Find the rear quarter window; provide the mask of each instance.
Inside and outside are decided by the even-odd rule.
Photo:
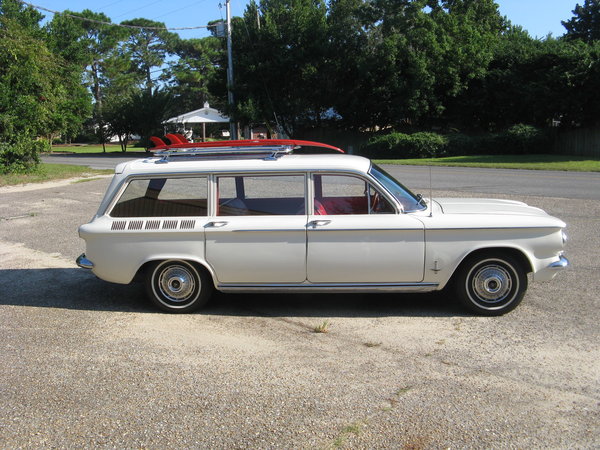
[[[135,217],[175,217],[206,216],[208,204],[208,183],[206,177],[190,177],[188,178],[167,178],[135,179],[130,181],[111,211],[109,215],[116,218]]]

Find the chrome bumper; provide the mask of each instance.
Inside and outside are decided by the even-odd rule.
[[[86,269],[91,269],[95,266],[94,265],[91,261],[87,259],[85,254],[81,254],[76,260],[76,264],[80,267]]]
[[[559,270],[567,268],[570,264],[568,260],[564,255],[560,255],[560,256],[559,260],[553,263],[548,266],[549,269]]]

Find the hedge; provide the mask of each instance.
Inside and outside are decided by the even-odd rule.
[[[409,134],[393,132],[389,134],[372,137],[359,153],[372,158],[405,159],[410,158],[428,158],[449,156],[493,154],[531,154],[550,153],[552,146],[550,133],[528,125],[516,125],[502,132],[477,135],[469,135],[457,133],[444,135],[431,132],[420,132]]]

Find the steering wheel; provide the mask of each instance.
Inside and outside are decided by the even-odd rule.
[[[375,191],[371,198],[371,202],[370,213],[377,213],[380,205],[380,196],[379,192]]]

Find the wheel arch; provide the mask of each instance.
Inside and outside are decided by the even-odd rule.
[[[210,277],[215,288],[217,286],[215,274],[211,267],[203,260],[187,255],[180,256],[164,255],[159,255],[145,260],[139,267],[134,277],[134,281],[142,281],[145,273],[148,267],[157,262],[162,261],[176,260],[183,261],[193,264],[200,269],[205,271]]]
[[[465,263],[474,257],[480,257],[493,255],[498,256],[504,255],[509,256],[516,260],[525,271],[529,273],[534,271],[532,262],[523,249],[507,246],[492,246],[477,248],[465,253],[456,264],[453,268],[449,276],[440,285],[440,289],[442,289],[453,284],[457,275]]]
[[[460,262],[457,265],[454,270],[451,278],[453,278],[460,269],[464,263],[474,257],[482,257],[486,255],[491,256],[491,255],[495,256],[506,255],[515,259],[528,274],[534,270],[532,263],[524,250],[514,247],[494,246],[491,247],[485,247],[476,249],[464,255]]]

